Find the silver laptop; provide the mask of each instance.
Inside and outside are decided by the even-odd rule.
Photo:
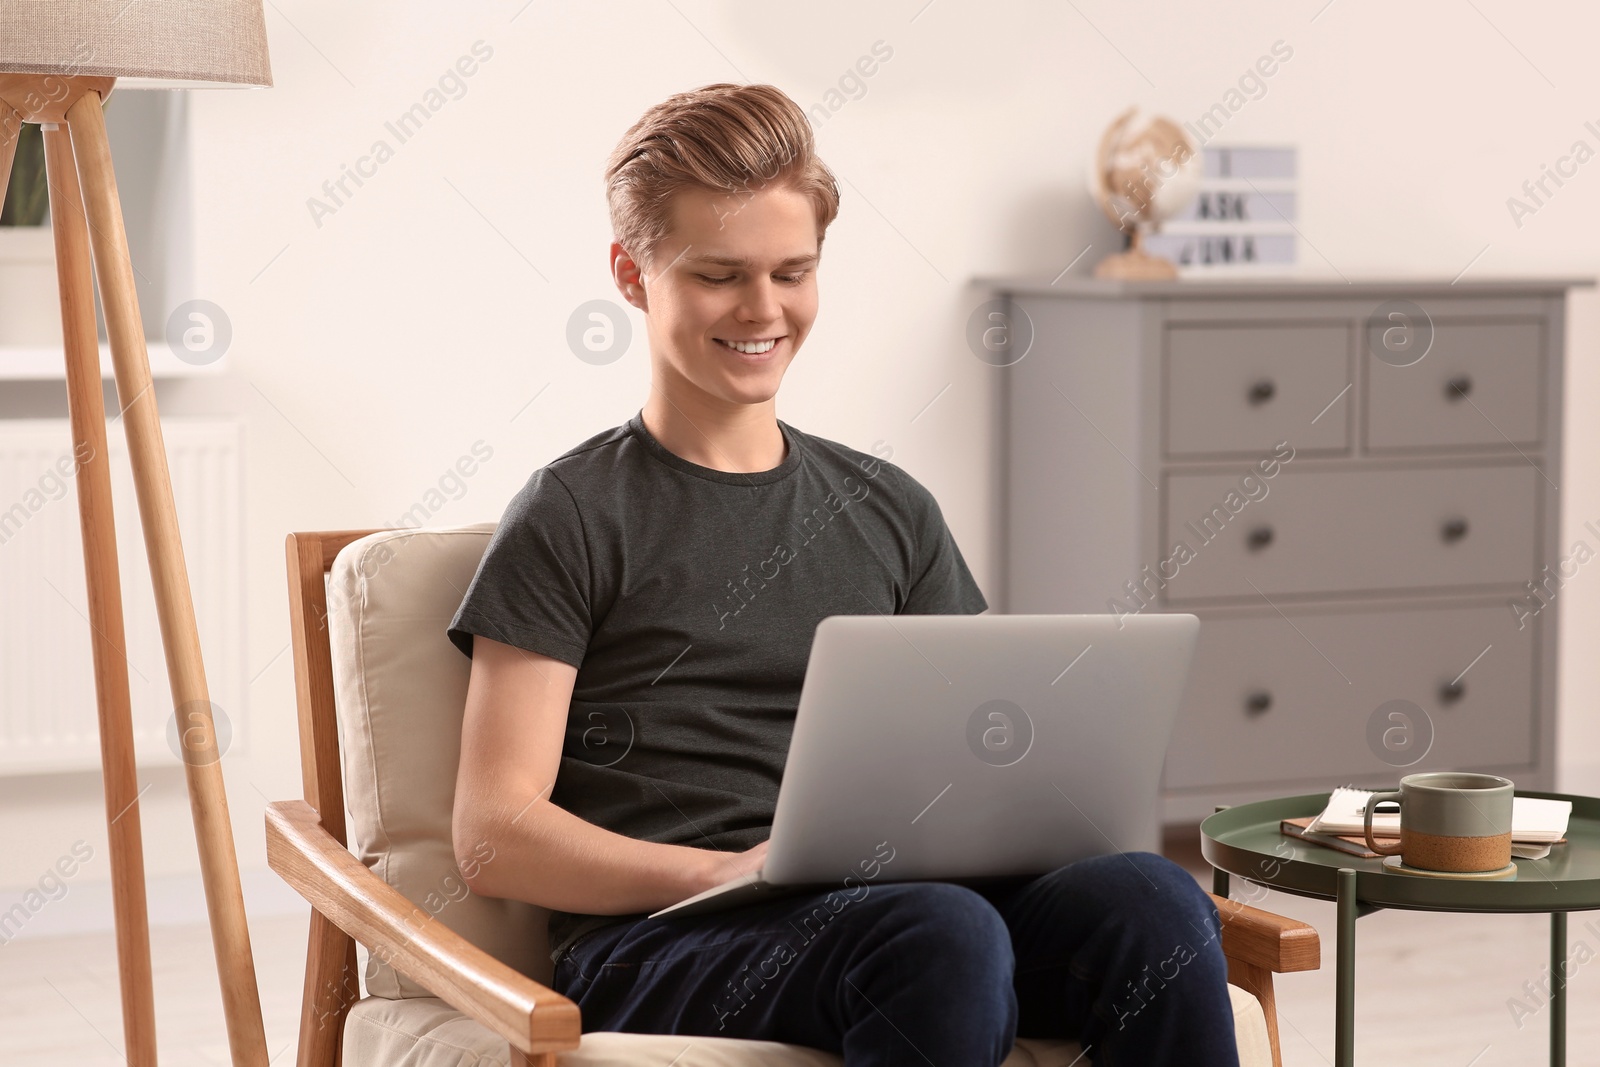
[[[1168,741],[1189,670],[1200,620],[1192,614],[1142,615],[841,615],[824,618],[815,631],[763,867],[655,912],[650,917],[699,914],[805,890],[841,889],[852,900],[874,882],[925,880],[956,881],[1039,874],[1088,856],[1158,847],[1160,774]]]

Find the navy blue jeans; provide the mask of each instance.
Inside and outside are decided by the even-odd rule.
[[[764,1039],[807,1046],[840,1054],[848,1067],[999,1067],[1018,1036],[1077,1039],[1095,1065],[1237,1067],[1237,1053],[1216,909],[1186,870],[1152,853],[1122,853],[1085,859],[1040,876],[966,883],[938,882],[871,883],[804,893],[706,915],[623,922],[593,931],[576,942],[556,963],[553,988],[581,1006],[583,1029]]]

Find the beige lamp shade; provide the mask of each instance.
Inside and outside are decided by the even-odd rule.
[[[263,87],[272,85],[262,0],[0,0],[0,73],[52,74],[115,77],[119,88]]]

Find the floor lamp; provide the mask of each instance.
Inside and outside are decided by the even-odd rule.
[[[77,468],[77,485],[93,653],[127,1062],[134,1067],[153,1067],[157,1063],[143,861],[119,575],[115,540],[91,262],[99,284],[177,721],[233,1064],[266,1067],[268,1058],[238,868],[200,646],[102,106],[113,87],[162,88],[271,84],[262,0],[0,0],[0,198],[7,187],[21,124],[42,125],[61,305],[69,413],[75,454],[87,445],[90,457]]]

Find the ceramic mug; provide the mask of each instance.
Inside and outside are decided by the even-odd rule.
[[[1376,792],[1367,803],[1363,821],[1367,847],[1381,855],[1400,855],[1404,864],[1415,868],[1458,873],[1495,871],[1511,863],[1511,836],[1514,783],[1498,775],[1468,772],[1430,772],[1409,775],[1401,779],[1399,792]],[[1399,847],[1381,847],[1373,838],[1372,819],[1376,806],[1383,801],[1397,801],[1402,809]]]

